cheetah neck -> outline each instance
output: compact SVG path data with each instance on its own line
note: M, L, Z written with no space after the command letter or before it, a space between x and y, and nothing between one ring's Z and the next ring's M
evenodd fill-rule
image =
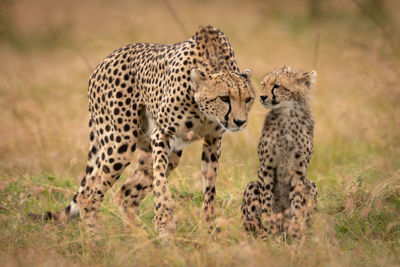
M290 105L281 106L281 107L270 110L273 114L281 116L294 117L311 117L311 110L308 102L304 101L306 102L298 103L296 102Z

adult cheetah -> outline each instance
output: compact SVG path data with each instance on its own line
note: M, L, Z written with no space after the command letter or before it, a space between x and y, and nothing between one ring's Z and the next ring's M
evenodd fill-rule
M173 212L173 203L167 179L168 173L177 167L184 146L198 139L204 139L202 157L203 198L202 213L207 221L211 220L214 212L218 163L223 132L234 132L244 129L247 124L248 113L254 101L254 92L250 80L250 70L239 72L232 48L226 36L219 30L211 26L201 27L190 39L174 44L158 44L140 43L128 45L115 51L100 63L90 78L88 89L90 120L90 147L86 172L79 189L72 201L63 211L41 215L42 220L50 218L64 222L69 218L80 214L86 229L91 236L95 233L96 219L104 194L118 179L123 171L131 162L133 152L138 149L138 164L133 174L116 194L121 208L128 218L133 220L137 214L141 200L150 192L154 191L155 228L161 235L173 234L175 227Z
M309 91L317 72L302 72L285 66L272 72L263 78L262 84L263 88L260 97L262 105L271 110L265 120L258 148L258 154L260 162L258 173L259 181L249 183L244 192L241 209L245 231L252 231L264 238L269 234L281 232L288 233L292 238L297 239L301 238L302 233L309 221L310 215L316 206L317 196L317 189L314 182L305 177L308 164L310 160L313 148L313 133L314 123L309 103Z

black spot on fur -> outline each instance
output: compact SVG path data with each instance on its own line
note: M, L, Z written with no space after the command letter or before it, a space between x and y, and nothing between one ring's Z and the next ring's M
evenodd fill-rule
M86 174L91 174L93 170L93 167L89 166L87 166L86 169Z
M127 151L128 145L126 144L123 145L118 148L118 153L121 153L119 154L124 153Z
M84 187L86 184L86 177L84 177L81 182L81 186Z
M65 212L68 216L69 215L71 208L71 206L69 205L65 208Z
M136 143L132 145L131 150L132 153L135 152L136 148Z
M131 189L130 191L129 189L125 191L125 195L126 197L130 195L131 193Z
M54 216L52 215L54 214L49 211L47 211L44 216L44 220L52 220Z
M214 153L212 153L211 156L211 161L213 162L217 161L216 157Z
M113 166L114 170L117 171L121 169L122 168L122 164L120 163L115 163Z
M187 129L191 129L193 127L193 123L190 121L186 121L185 124L187 128Z
M209 162L209 160L205 152L203 152L202 155L201 159L207 163Z
M110 171L110 169L105 165L104 164L103 169L104 173L108 174Z

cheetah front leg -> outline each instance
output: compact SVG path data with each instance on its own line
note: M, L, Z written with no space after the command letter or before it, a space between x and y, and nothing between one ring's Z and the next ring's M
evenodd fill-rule
M310 211L316 212L317 210L317 205L318 189L313 181L305 177L304 176L303 183L304 181L305 191L310 201L309 205Z
M315 183L311 180L306 177L301 181L303 181L305 189L306 199L306 206L307 210L306 217L306 225L307 227L311 227L312 221L312 215L318 210L317 206L318 188L317 188Z
M258 174L260 187L261 207L261 220L263 225L264 225L265 230L260 237L265 238L269 235L277 233L280 231L281 222L278 217L273 211L273 207L275 204L275 197L273 191L275 186L273 177L276 175L276 169L269 167L265 167L261 164Z
M173 214L173 208L174 204L172 199L167 177L167 173L169 161L169 157L171 152L169 145L168 138L160 129L156 129L151 136L152 142L153 175L154 177L153 185L154 195L155 223L156 230L163 236L167 236L175 233L175 220Z
M257 182L250 182L247 186L243 194L243 199L241 207L242 215L242 220L245 231L249 232L253 232L255 236L259 235L260 233L264 232L264 228L261 221L261 207L260 188L260 184Z
M202 215L206 222L210 223L214 216L216 191L215 187L217 176L218 168L218 164L220 156L221 144L221 136L215 137L210 136L206 136L204 139L202 157L202 170L203 190L203 194Z
M306 227L307 213L308 213L307 206L308 205L304 181L305 177L301 177L297 174L293 174L290 181L290 190L289 194L290 206L288 232L289 236L296 240L300 240L304 231Z

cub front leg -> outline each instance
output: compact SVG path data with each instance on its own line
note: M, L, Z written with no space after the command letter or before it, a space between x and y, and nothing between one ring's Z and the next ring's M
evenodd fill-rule
M304 176L302 180L304 185L305 190L306 204L306 225L307 227L311 227L312 221L312 215L317 212L318 209L317 206L318 188L317 188L315 183L311 180Z
M265 238L267 237L263 235L269 235L280 232L281 219L274 213L275 197L273 192L276 185L274 183L274 178L276 170L275 168L265 167L263 163L259 168L258 175L259 180L260 188L259 186L260 191L261 205L261 220L264 226L264 232L261 237Z
M317 205L318 189L313 181L305 177L304 176L303 183L304 181L305 191L309 198L311 203L309 203L309 207L311 212L316 212L317 210Z
M153 170L154 182L153 180L154 198L155 220L155 229L162 235L167 235L175 233L175 220L173 214L173 202L166 174L168 169L169 159L170 153L171 151L169 146L168 137L162 133L158 128L152 135L152 148Z
M221 141L222 137L221 136L215 137L210 136L206 136L204 139L202 157L202 169L203 191L203 195L202 214L206 222L211 222L214 216L215 202L216 191L215 187L217 176L219 158L220 158Z
M298 240L302 238L302 235L306 227L307 213L307 204L308 206L306 195L304 182L304 178L294 174L291 178L290 187L289 197L290 203L290 218L288 230L288 234L294 239Z
M260 188L260 184L257 182L250 182L247 186L243 194L243 199L241 207L242 215L242 220L244 228L247 232L252 232L256 236L264 232L264 227L261 221L261 207Z

